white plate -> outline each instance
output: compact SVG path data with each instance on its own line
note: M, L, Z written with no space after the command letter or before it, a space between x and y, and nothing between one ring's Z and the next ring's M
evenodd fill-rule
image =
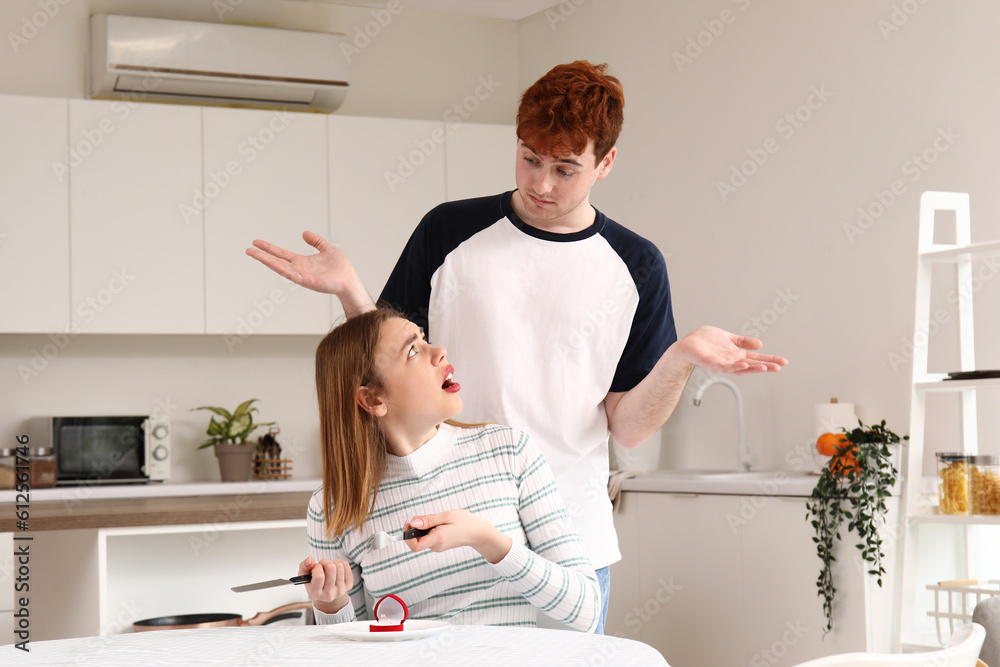
M438 632L451 625L446 621L420 620L406 620L403 631L375 632L370 631L369 627L375 621L361 621L328 625L323 626L326 631L341 638L359 641L401 641L414 639Z

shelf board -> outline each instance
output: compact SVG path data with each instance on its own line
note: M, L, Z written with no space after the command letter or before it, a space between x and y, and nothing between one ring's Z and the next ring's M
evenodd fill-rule
M948 374L928 374L925 379L915 382L914 386L918 391L929 392L954 392L981 387L995 386L1000 388L1000 378L990 378L970 380L946 380Z
M920 253L920 258L932 262L949 262L954 263L971 260L972 258L995 254L1000 254L1000 240L959 246L944 246L938 249Z
M908 521L923 523L938 523L958 525L1000 525L1000 515L955 515L941 514L937 512L936 508L925 508L916 513L912 513L907 516Z

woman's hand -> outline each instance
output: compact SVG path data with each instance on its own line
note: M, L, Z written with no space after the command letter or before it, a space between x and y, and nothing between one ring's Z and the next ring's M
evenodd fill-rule
M313 579L305 585L307 595L313 602L315 608L322 612L332 614L339 611L351 601L347 593L354 585L353 575L349 562L342 560L333 561L322 558L318 563L310 556L299 564L298 575L311 574Z
M497 530L490 522L465 510L451 510L435 514L415 516L405 525L404 530L411 528L432 529L427 535L405 541L410 549L415 552L427 549L440 552L463 546L472 547L491 563L495 564L506 556L512 545L511 538Z

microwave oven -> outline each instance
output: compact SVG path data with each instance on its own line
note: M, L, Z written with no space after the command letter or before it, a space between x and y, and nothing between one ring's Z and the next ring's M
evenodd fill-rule
M35 417L28 420L29 448L49 448L55 456L57 469L57 485L73 485L139 483L168 480L170 470L170 426L168 417L145 416L130 416Z

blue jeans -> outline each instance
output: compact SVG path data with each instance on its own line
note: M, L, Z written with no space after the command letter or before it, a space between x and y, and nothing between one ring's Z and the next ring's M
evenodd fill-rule
M595 570L599 586L601 598L601 612L595 634L603 634L608 610L608 602L610 591L610 566Z

